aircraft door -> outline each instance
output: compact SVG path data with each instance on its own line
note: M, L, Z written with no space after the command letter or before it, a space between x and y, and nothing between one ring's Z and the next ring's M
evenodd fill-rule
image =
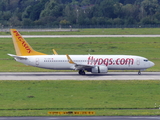
M137 65L139 66L140 64L140 59L138 57L136 60Z
M36 66L40 65L39 64L39 58L36 58L35 63Z

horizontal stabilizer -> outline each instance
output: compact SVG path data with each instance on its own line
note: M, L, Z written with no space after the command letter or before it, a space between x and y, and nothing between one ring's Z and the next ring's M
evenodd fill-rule
M14 58L23 59L27 59L27 57L19 56L11 54L7 54L10 56Z

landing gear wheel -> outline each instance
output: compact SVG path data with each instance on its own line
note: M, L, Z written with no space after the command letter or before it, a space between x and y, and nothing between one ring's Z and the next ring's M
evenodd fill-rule
M138 75L141 75L141 71L140 72L139 70Z
M79 70L79 74L81 75L85 75L85 71L83 70Z

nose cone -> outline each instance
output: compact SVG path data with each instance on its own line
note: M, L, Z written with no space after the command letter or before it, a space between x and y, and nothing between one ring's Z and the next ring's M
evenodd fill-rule
M151 67L155 65L154 63L150 61L150 67Z

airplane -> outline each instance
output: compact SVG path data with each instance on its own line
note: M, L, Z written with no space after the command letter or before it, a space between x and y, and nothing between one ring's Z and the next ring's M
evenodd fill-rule
M103 73L103 74L108 72L108 70L139 70L138 73L140 75L142 70L143 71L155 65L155 64L144 57L131 55L67 55L69 54L63 55L59 55L53 48L53 55L49 55L39 52L35 51L27 42L22 36L16 29L10 29L12 35L12 39L14 44L16 55L11 54L7 54L12 57L17 61L23 63L23 64L41 68L57 70L77 70L80 76L81 75L85 75L86 71L95 74Z

